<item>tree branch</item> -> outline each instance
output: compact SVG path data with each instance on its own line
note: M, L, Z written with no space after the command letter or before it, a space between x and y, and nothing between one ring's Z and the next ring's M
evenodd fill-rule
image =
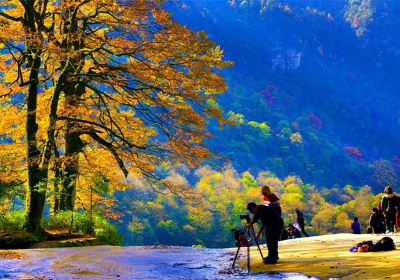
M7 19L18 22L19 20L19 22L23 22L23 18L21 17L14 17L5 13L1 12L0 11L0 16L1 16Z
M128 172L122 160L118 154L115 147L111 144L113 143L108 142L99 136L94 132L86 132L86 134L87 134L100 144L104 146L111 152L125 176L126 177L128 176Z

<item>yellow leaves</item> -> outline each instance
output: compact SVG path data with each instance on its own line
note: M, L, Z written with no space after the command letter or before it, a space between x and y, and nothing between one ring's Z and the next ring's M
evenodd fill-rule
M352 218L351 220L347 213L343 212L342 212L337 215L336 220L335 228L340 232L345 232L349 231L350 226L352 222Z
M300 133L298 132L294 133L290 136L290 138L291 143L300 143L301 145L302 141L302 137Z
M149 207L150 211L159 212L159 211L163 211L163 208L161 204L152 202L148 202L147 201L146 206Z
M282 199L282 207L288 209L297 209L295 208L302 209L304 206L304 197L299 193L283 193L282 196L281 201Z
M228 113L229 120L234 123L234 124L239 125L244 123L245 119L243 114L237 113L230 111Z
M88 3L84 3L86 4L80 6L79 12L80 12L82 17L88 17L93 15L96 13L99 2L100 1L88 1ZM111 1L106 1L109 2Z
M19 180L24 182L26 179L26 174L24 170L23 160L25 155L24 148L24 144L8 144L0 143L0 167L1 181L7 183L15 182Z
M144 229L144 225L142 223L134 221L133 221L129 223L129 230L134 233L137 234L138 234L142 233Z
M289 176L287 177L286 177L283 183L285 185L293 184L302 185L303 183L300 177L294 176Z
M14 141L19 144L23 140L21 139L25 133L24 126L25 121L24 119L25 115L25 111L14 106L10 106L9 104L2 106L0 104L0 132Z
M152 15L157 22L162 25L170 24L171 22L171 17L169 13L165 10L154 9L152 12Z
M196 232L196 228L190 225L184 225L183 228L185 231L191 232L195 233Z
M284 185L283 193L281 199L283 208L290 209L303 209L305 204L305 199L304 192L302 188L302 184L298 184L294 183L289 179L290 180L285 180L285 182L287 181L288 183Z
M300 186L296 184L293 183L286 185L284 189L284 193L297 193L302 195L303 194L303 190L302 190L301 186Z
M259 187L250 187L252 188L248 188L245 192L245 197L246 197L248 202L252 202L251 201L258 203L261 203L262 198L261 194L260 189Z
M9 16L16 18L20 17L23 13L23 7L20 1L12 1L12 3L2 3L2 12L3 12ZM4 20L8 21L12 21L12 20L2 16L0 16L1 19Z
M18 76L18 75L17 71L9 71L11 72L7 72L3 73L3 81L6 83L11 83L16 81Z
M330 203L324 203L319 210L311 220L311 224L315 231L316 231L322 234L326 234L332 232L335 224L335 208L334 206L329 204Z
M38 129L37 138L40 149L47 143L50 106L57 85L61 85L62 90L58 104L57 116L64 117L55 124L57 147L60 154L60 163L65 165L72 158L64 157L66 133L82 133L79 137L84 144L83 152L79 154L79 175L77 196L82 199L82 205L87 207L92 177L101 174L110 180L110 195L116 190L123 190L128 187L120 168L121 162L136 178L153 172L162 161L186 163L194 167L211 155L202 142L209 135L206 131L206 119L211 116L222 120L221 112L214 100L227 87L221 76L213 72L215 67L220 68L230 64L223 61L223 51L206 37L204 32L196 33L172 20L159 1L134 1L127 6L116 0L70 1L52 1L48 4L49 14L44 23L46 27L55 26L51 34L44 29L34 33L25 33L20 23L9 21L0 30L0 43L10 39L24 50L34 47L42 48L39 82L38 105L36 109ZM27 86L21 87L16 83L9 87L18 77L18 69L10 54L2 53L0 63L2 71L0 95L7 102L19 94L25 94ZM0 134L4 132L15 141L15 146L24 141L25 109L13 107L8 111L0 107ZM203 186L199 183L198 190L208 193L207 184L225 184L223 188L219 188L222 204L217 206L222 210L231 197L221 192L228 185L227 178L234 175L213 174ZM187 181L177 174L171 174L164 182L177 189L189 193ZM18 3L7 11L12 15L19 16L24 14L24 8ZM26 82L30 68L22 69L22 80ZM194 219L206 219L212 216L200 216L192 210ZM93 138L93 133L105 140L101 144ZM105 199L104 206L109 208L114 201ZM89 29L84 25L89 22L97 22ZM85 82L91 85L80 91L80 87ZM76 123L65 118L84 120ZM101 196L95 196L96 203L100 203ZM40 0L34 7L39 10ZM77 11L75 19L72 11ZM192 104L200 104L195 109ZM69 28L76 25L76 30Z
M206 230L211 228L212 226L212 216L211 212L205 210L207 209L207 208L203 206L200 208L192 207L190 206L187 208L188 212L188 218L191 223L196 225L196 226Z

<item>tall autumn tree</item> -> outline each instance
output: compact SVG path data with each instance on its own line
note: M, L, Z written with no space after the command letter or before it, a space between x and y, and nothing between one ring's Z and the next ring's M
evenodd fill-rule
M1 103L7 105L0 108L16 107L27 112L26 120L27 164L29 186L28 190L27 229L34 232L40 231L40 221L49 174L62 182L60 198L57 202L59 209L73 209L76 180L83 170L94 169L104 175L115 174L115 167L119 167L121 176L131 174L143 177L155 188L155 183L164 184L174 191L179 191L170 182L163 180L156 171L156 166L163 162L183 162L194 166L210 155L203 145L203 139L207 136L206 123L208 118L213 117L223 121L220 110L214 105L216 96L227 88L223 80L215 71L231 64L222 60L222 51L202 32L196 33L172 20L159 1L115 1L111 0L41 1L22 1L1 1L5 4L1 14L3 29L1 37L2 56L6 56L4 64L6 71L2 78ZM2 129L12 131L16 124L11 121ZM21 132L15 131L9 135L17 142ZM5 109L0 112L7 119L14 118ZM25 36L17 36L22 29L26 32ZM26 57L30 59L37 64L30 64ZM22 11L24 18L17 17ZM13 31L14 37L6 36ZM23 101L16 103L16 97Z
M27 190L27 216L26 229L32 232L41 233L40 221L46 197L45 188L41 188L41 183L47 176L48 159L42 161L38 138L37 107L40 82L40 71L44 49L44 40L41 31L46 14L46 8L48 1L31 1L27 0L15 1L1 0L0 24L1 64L3 71L0 90L2 121L7 123L6 118L16 119L5 131L6 133L14 127L23 123L22 119L17 120L12 110L7 111L9 106L24 107L25 111L24 125L25 129L24 137L26 144L26 157L28 186ZM17 133L11 136L17 138L22 136Z
M64 57L73 59L72 77L63 81L59 80L58 85L64 84L64 107L58 114L57 119L63 121L65 141L64 177L59 208L72 210L74 202L75 180L79 173L79 153L95 149L104 149L110 152L124 174L132 173L141 175L152 181L163 182L153 171L155 163L177 159L192 164L198 163L207 155L207 151L200 145L205 135L205 117L221 117L219 109L213 106L216 93L221 93L226 87L221 77L212 72L215 67L221 68L229 64L222 61L222 52L202 33L195 33L171 21L170 15L160 8L160 3L145 1L129 1L122 7L114 1L92 1L88 4L84 1L76 1L63 5L63 17L60 21L66 35L59 37L68 42L55 44L63 47L58 53L65 51Z

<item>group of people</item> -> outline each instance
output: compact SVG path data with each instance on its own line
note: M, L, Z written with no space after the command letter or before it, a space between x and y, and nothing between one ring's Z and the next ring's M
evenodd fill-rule
M282 211L278 196L272 192L268 186L262 186L261 190L263 197L263 204L259 205L251 201L247 206L248 211L254 214L253 219L245 225L249 227L261 220L261 227L256 237L257 239L264 232L269 255L264 260L264 264L276 264L279 258L278 251L278 241L281 240L301 237L301 233L309 237L305 230L305 223L303 213L298 209L296 209L297 221L299 228L290 223L285 229L282 217ZM387 186L384 191L384 196L383 196L379 207L373 207L369 221L369 233L385 233L400 231L400 197L395 195L391 187ZM352 232L356 234L361 234L361 226L356 217L351 225Z
M387 186L384 190L384 194L381 201L379 207L374 207L370 216L369 221L369 225L367 233L375 233L373 234L383 233L400 232L400 197L394 194L392 187ZM357 216L351 225L352 233L357 234L361 234L361 226L359 222Z
M279 258L278 251L278 241L290 238L294 238L301 237L301 231L306 237L308 235L305 230L305 223L303 213L298 209L296 209L297 220L300 230L296 228L293 224L289 224L287 228L284 227L284 223L282 217L282 211L278 196L272 192L269 186L261 186L261 192L263 196L263 204L259 205L253 202L249 203L247 206L248 211L254 214L252 221L245 226L249 227L261 220L261 227L258 232L256 238L258 238L264 232L265 237L268 250L268 256L264 260L264 264L276 264Z

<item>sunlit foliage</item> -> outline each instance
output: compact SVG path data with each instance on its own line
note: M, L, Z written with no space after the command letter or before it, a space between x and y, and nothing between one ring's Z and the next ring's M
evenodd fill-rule
M1 120L0 133L12 141L8 144L2 143L2 150L7 148L10 152L0 165L6 181L13 181L17 170L21 181L27 181L27 230L41 234L40 222L49 182L53 182L54 210L73 210L76 197L83 199L88 196L76 188L78 184L85 189L90 189L90 178L100 175L108 177L110 190L123 190L128 185L122 180L129 175L144 177L154 189L160 184L166 186L173 192L185 191L184 186L176 187L173 182L165 180L157 174L156 167L164 162L184 162L193 168L211 155L202 142L209 134L206 127L208 118L214 118L222 125L224 119L215 101L217 95L225 91L227 87L223 79L216 71L232 64L223 60L223 51L202 32L195 32L172 20L171 15L164 10L161 1L117 1L113 0L77 1L14 1L2 0L0 16L0 70L0 114Z
M216 171L205 165L194 172L197 178L195 189L201 196L201 200L191 199L187 200L169 195L165 196L151 194L145 191L133 190L128 191L130 197L137 197L133 204L125 205L130 210L123 225L128 225L124 232L127 244L141 244L164 243L189 246L196 245L216 247L233 245L230 229L243 226L244 221L240 221L239 216L247 212L246 207L247 203L253 201L259 204L263 202L260 186L267 185L279 196L285 224L296 223L295 209L300 209L304 214L306 222L306 230L313 234L323 234L345 232L350 232L350 226L354 217L358 217L362 226L363 233L367 230L369 216L372 208L378 205L380 196L374 196L368 186L357 188L348 185L336 194L335 189L322 191L312 185L306 184L297 176L289 176L282 181L271 173L263 171L258 174L257 179L249 172L238 174L233 168L229 167L221 171ZM342 195L348 195L347 199L341 203ZM146 197L144 202L140 201L140 197ZM141 213L137 209L142 209Z

